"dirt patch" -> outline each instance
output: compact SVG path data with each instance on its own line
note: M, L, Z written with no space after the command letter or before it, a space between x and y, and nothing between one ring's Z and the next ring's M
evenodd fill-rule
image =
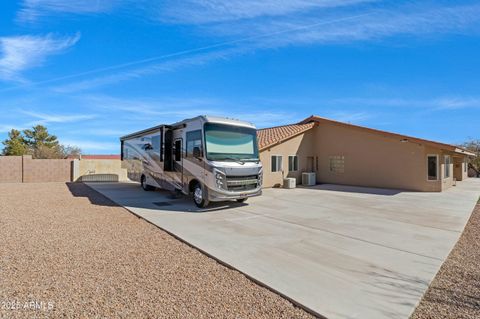
M308 318L312 316L271 291L256 284L240 273L223 266L199 252L125 210L83 184L52 183L48 184L0 184L0 271L0 318L50 318L54 317L71 318L293 318Z
M461 237L435 277L420 303L411 317L411 319L422 319L427 318L431 319L460 318L480 318L480 204L478 204L475 209Z

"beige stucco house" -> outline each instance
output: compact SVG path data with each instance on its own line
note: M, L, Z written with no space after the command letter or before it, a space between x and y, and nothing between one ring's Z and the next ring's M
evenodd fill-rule
M299 185L301 182L302 172L316 172L316 183L326 183L410 190L415 191L438 192L446 189L468 177L467 157L475 155L456 146L398 134L368 128L327 119L315 116L311 116L300 123L258 130L258 140L261 160L264 166L264 187L274 187L282 185L284 177L294 177Z

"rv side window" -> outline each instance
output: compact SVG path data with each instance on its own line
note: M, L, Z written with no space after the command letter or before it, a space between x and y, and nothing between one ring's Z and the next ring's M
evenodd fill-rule
M160 154L160 146L161 144L160 139L160 135L156 135L152 137L152 143L153 151L158 154Z
M189 158L193 158L193 151L196 146L200 149L200 155L203 156L202 139L202 134L201 130L194 130L196 131L187 132L186 135L186 157Z

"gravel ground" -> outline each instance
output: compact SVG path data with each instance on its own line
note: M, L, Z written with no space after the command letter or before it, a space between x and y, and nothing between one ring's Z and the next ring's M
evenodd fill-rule
M0 318L201 318L306 318L311 316L276 294L254 283L238 272L227 268L150 224L136 217L83 184L72 184L52 183L48 184L0 184L0 275Z
M475 209L460 239L439 271L433 281L420 303L411 317L411 319L422 319L469 318L476 319L480 318L480 204L478 204Z

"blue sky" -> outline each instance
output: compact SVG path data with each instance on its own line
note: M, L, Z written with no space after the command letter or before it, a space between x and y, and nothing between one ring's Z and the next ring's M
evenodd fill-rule
M203 114L220 115L248 120L262 127L293 123L313 114L361 125L451 143L461 143L470 137L480 138L478 119L480 108L480 4L476 1L275 0L166 0L162 1L130 0L20 0L1 2L0 10L0 139L4 140L11 128L23 129L42 123L64 143L81 147L84 153L119 153L118 137L136 130Z

